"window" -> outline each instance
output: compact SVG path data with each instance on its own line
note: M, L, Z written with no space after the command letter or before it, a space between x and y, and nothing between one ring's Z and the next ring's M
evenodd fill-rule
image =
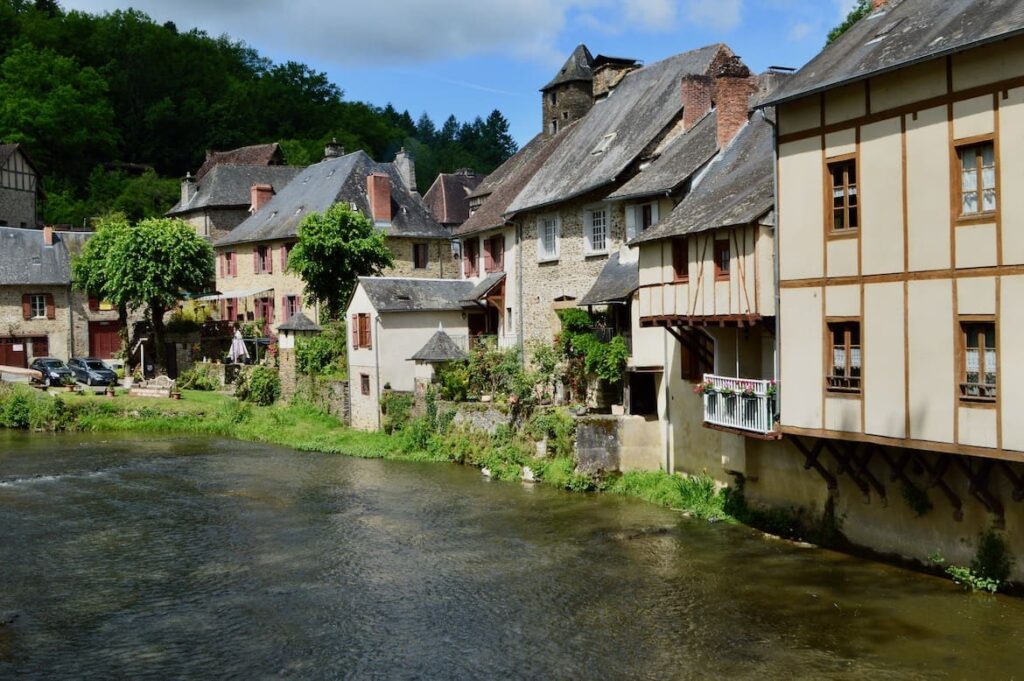
M828 168L832 186L832 233L847 233L859 227L857 177L856 162L853 158L829 163Z
M257 300L257 309L259 314L259 318L266 324L272 322L274 318L274 299L270 297L264 297Z
M602 254L608 252L608 209L603 207L586 210L585 216L585 254Z
M556 134L558 131L558 123L557 119L553 119L550 121L550 125L549 129L551 134Z
M680 343L680 364L681 378L686 381L695 382L702 382L705 374L713 373L714 341L706 332L697 329L683 335L686 341Z
M237 260L236 253L232 251L228 251L223 254L222 269L221 276L230 277L237 276Z
M34 319L43 319L47 318L47 303L45 294L31 294L29 298L31 318Z
M352 337L353 349L372 349L372 334L370 320L370 315L367 313L360 313L351 315Z
M541 261L557 260L559 256L559 240L560 224L559 219L555 216L540 218L538 256Z
M728 239L716 239L714 243L714 268L716 280L728 280L730 271L731 257L730 243Z
M236 299L228 299L225 301L224 318L227 321L236 321L237 311L237 303Z
M283 303L282 307L283 311L283 321L286 321L296 314L301 311L301 301L299 295L288 295L283 298Z
M828 392L851 393L860 393L861 387L862 363L860 325L859 321L828 322L827 327L832 359L831 371L827 379L827 388Z
M294 243L283 243L280 250L281 260L281 264L280 262L282 272L286 271L288 266L288 261L292 250L294 246Z
M425 243L413 243L413 253L414 269L427 269L429 262L429 246Z
M464 242L464 277L469 278L476 277L478 273L479 245L479 241L476 237Z
M659 221L659 214L657 202L631 206L627 206L625 211L626 219L626 228L627 240L633 238Z
M689 255L688 250L688 240L684 237L672 239L673 282L688 282Z
M550 104L553 106L557 104L557 91L553 91L548 94Z
M961 399L965 401L991 402L996 400L997 378L996 329L994 321L963 321L961 325Z
M361 394L365 396L370 395L370 378L368 374L360 374L360 384Z
M272 266L271 249L267 246L258 246L254 253L255 257L254 262L254 270L256 274L268 274L272 273Z
M485 270L487 273L500 272L504 271L503 267L504 235L497 235L485 240L484 244L485 254Z
M993 141L958 148L961 167L961 217L967 217L984 213L990 213L996 210L996 195L995 180L996 176L994 146Z

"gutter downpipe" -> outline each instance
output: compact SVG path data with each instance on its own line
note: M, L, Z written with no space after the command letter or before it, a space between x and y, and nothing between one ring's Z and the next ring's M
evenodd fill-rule
M69 325L68 342L68 359L75 357L74 344L74 319L73 300L72 285L69 283L66 289L66 295L68 311L68 321Z
M773 238L774 255L773 260L775 315L774 354L773 379L776 384L776 417L780 416L782 384L779 380L781 364L780 345L781 316L780 261L780 238L781 214L779 200L778 172L779 164L779 134L777 121L772 120L762 112L765 121L773 128L773 154L774 158L773 177L773 197L775 209L775 222Z
M373 344L375 356L376 380L376 390L378 402L377 411L378 431L382 429L381 398L382 400L381 375L381 368L379 360L379 353L380 337L378 331L377 336L377 341ZM380 315L376 314L374 321L374 326L379 330L380 324Z
M517 314L518 336L520 352L520 364L525 367L524 308L523 280L522 227L522 222L518 220L515 224L516 242L517 280L516 285L517 289L518 309Z

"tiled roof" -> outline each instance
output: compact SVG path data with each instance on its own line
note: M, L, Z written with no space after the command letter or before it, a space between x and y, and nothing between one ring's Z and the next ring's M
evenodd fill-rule
M916 63L939 57L1024 32L1024 0L889 0L885 7L860 20L831 44L827 46L761 105L774 105Z
M321 327L307 317L303 312L299 311L294 314L285 322L278 327L278 331L293 331L318 332L322 330Z
M689 74L707 74L721 53L731 54L727 46L716 44L679 54L628 73L607 97L597 101L585 116L567 133L567 137L507 208L506 214L538 208L567 200L606 186L617 180L640 156L680 115L683 105L681 94L681 78Z
M171 216L203 209L219 207L248 207L251 202L251 187L255 184L270 184L278 192L303 169L300 167L286 166L224 165L216 165L198 181L195 193L190 201L183 206L180 201L166 213Z
M392 223L382 228L389 236L445 239L449 238L449 230L437 223L421 199L407 190L394 163L376 163L362 150L339 157L326 159L302 170L267 203L228 234L215 242L215 246L295 238L300 223L310 213L324 211L336 203L344 202L354 204L355 208L367 216L371 215L365 178L372 173L385 173L391 178Z
M466 358L466 354L452 339L444 330L439 328L423 347L410 358L415 361L430 363L436 363L461 360Z
M218 151L208 152L206 159L195 175L199 180L213 168L219 165L256 165L260 166L277 165L282 165L284 161L283 152L277 143L253 145L227 151Z
M469 218L469 196L483 180L483 176L479 175L472 171L467 170L454 173L440 173L422 199L438 222L447 225L459 225Z
M359 277L359 283L378 312L462 311L461 301L467 298L474 287L473 282L466 280L454 280L378 277Z
M590 290L580 299L578 306L582 307L622 302L630 297L639 286L639 261L621 262L621 252L615 252L608 259Z
M545 91L561 84L577 81L589 82L593 80L593 74L592 69L594 60L586 45L580 44L575 49L553 79L540 90Z
M44 231L39 229L0 227L0 285L9 286L42 285L68 285L71 281L70 261L73 255L77 253L92 234L87 232L53 232L53 246L43 246Z

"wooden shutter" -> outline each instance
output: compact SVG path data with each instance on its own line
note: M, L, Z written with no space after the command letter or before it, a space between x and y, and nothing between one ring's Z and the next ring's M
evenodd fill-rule
M259 247L254 247L253 252L253 270L254 274L260 274L259 257Z
M47 319L51 320L55 319L55 308L53 295L49 293L45 294L46 310L46 315Z
M351 321L352 343L354 349L358 349L360 346L360 339L358 319L358 314L351 314Z
M282 296L281 301L281 322L286 322L288 319L289 310L288 307L288 296Z
M226 259L226 255L222 253L218 257L220 277L224 277L226 274L226 269L225 265Z
M492 249L493 239L488 239L484 241L484 249L485 271L487 273L494 271L494 259Z
M674 276L674 281L681 281L688 278L688 246L686 238L676 238L672 240L672 256Z
M280 252L281 260L280 264L282 273L287 269L288 257L288 247L286 244L282 244Z
M266 262L266 274L273 274L273 246L266 246L266 255L267 253Z
M227 305L227 301L223 299L220 302L220 317L222 321L228 321Z
M464 276L468 277L471 276L470 259L470 250L468 241L463 241L463 262Z
M637 221L636 216L637 210L637 206L626 206L625 209L626 235L627 241L636 236L637 230Z
M504 236L497 236L492 239L493 246L492 260L493 258L494 271L499 272L503 271Z
M365 336L366 334L365 347L368 349L372 349L372 329L370 321L370 315L368 314L363 315L363 320L365 323Z
M31 294L24 294L22 298L23 319L27 320L31 319L32 315L31 306Z

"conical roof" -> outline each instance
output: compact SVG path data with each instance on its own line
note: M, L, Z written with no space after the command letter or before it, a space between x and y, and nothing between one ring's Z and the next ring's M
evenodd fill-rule
M562 84L575 81L593 82L593 67L594 59L589 50L584 44L580 44L575 49L562 67L553 79L540 90L545 91Z
M461 360L466 358L466 354L443 329L439 328L423 347L411 357L411 360L428 363L436 363Z
M278 331L296 331L317 332L322 331L322 328L307 317L303 312L299 311L278 327Z

